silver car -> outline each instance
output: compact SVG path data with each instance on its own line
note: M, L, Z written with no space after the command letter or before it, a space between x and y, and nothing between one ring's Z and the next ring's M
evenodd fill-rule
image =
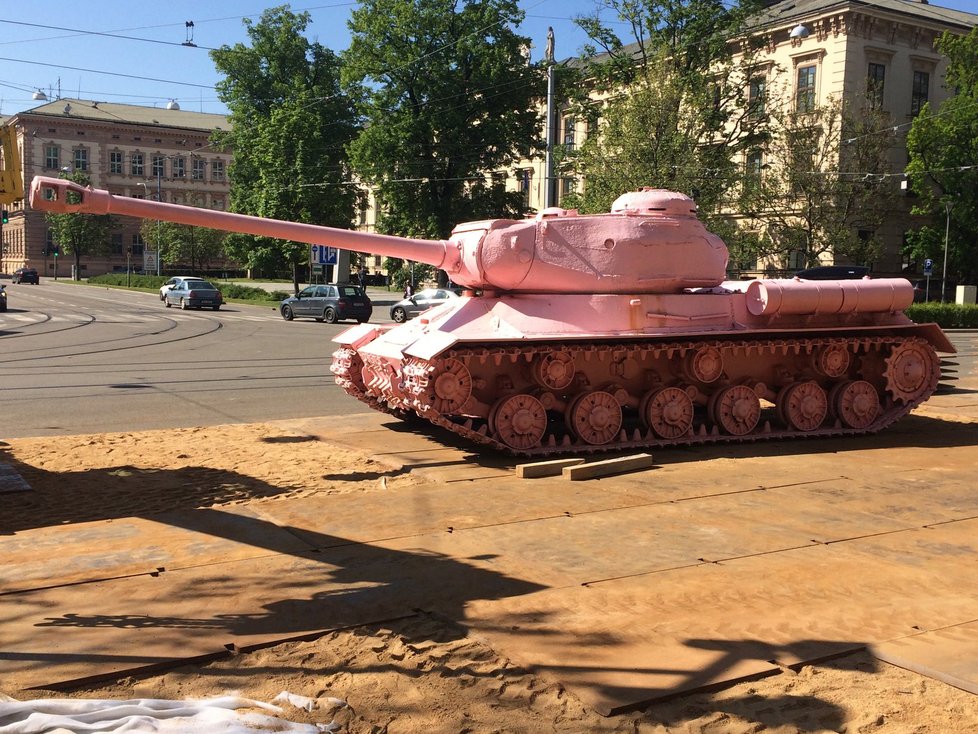
M459 293L455 290L444 288L431 288L422 290L417 293L394 304L390 310L390 316L393 321L401 323L433 307L459 297Z
M173 288L187 281L197 281L203 283L208 282L204 279L196 276L173 276L166 281L160 288L159 292L160 296L160 300L165 302L167 293Z

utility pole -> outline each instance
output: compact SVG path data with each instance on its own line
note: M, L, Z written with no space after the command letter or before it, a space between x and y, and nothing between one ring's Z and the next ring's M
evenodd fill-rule
M544 207L554 207L553 154L553 150L555 133L554 128L554 107L555 85L554 50L555 38L552 26L548 30L545 58L547 66L546 147L544 181Z

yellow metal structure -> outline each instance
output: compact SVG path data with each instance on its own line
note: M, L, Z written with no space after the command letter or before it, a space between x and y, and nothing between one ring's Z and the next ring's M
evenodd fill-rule
M0 126L0 150L2 150L2 169L0 169L0 203L7 205L24 198L23 178L21 168L15 128L8 126Z

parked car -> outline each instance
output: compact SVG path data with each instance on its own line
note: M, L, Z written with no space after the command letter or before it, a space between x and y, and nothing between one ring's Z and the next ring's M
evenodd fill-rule
M417 293L394 304L390 310L390 316L393 321L401 323L433 307L459 297L459 292L452 289L430 288L422 290Z
M309 317L329 323L334 323L341 320L355 320L359 323L370 320L372 313L372 304L364 290L357 285L345 283L341 284L312 285L305 288L296 295L283 300L279 309L283 318L289 322L296 317Z
M165 293L164 302L167 308L177 304L184 310L192 308L198 309L208 307L218 311L223 303L223 296L220 290L208 281L200 279L187 279L173 286Z
M39 276L37 270L33 268L19 268L14 271L12 278L12 283L26 283L39 284Z
M194 276L174 276L167 280L160 288L159 292L161 301L165 301L165 296L168 291L175 286L188 281L197 281L207 283L206 279Z
M870 275L870 268L867 266L849 266L833 265L831 266L821 266L798 271L795 276L803 279L816 280L859 279Z

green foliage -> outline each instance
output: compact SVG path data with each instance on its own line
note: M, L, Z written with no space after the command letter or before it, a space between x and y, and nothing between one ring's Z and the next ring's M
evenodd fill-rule
M339 88L340 61L332 51L303 37L310 18L306 12L294 14L284 6L265 10L258 23L245 19L251 46L223 47L210 53L218 69L227 76L217 84L220 98L229 107L233 129L218 136L217 141L234 149L234 161L231 168L231 210L281 220L348 228L361 205L361 193L351 178L345 148L355 136L360 126L350 98ZM238 234L227 237L225 248L235 259L268 272L291 268L296 288L299 268L308 261L308 245Z
M633 37L627 44L595 16L577 21L596 44L587 50L604 54L588 59L588 85L611 95L600 103L578 100L577 110L599 134L589 136L581 148L556 155L562 174L585 178L584 191L566 202L587 212L607 211L611 202L623 192L645 186L670 188L693 196L707 225L718 229L725 193L737 188L744 171L734 163L740 152L764 136L765 118L747 116L745 90L754 71L753 52L749 47L735 65L726 39L741 26L746 6L729 6L710 0L681 0L677 2L654 2L647 0L610 0L602 5L605 18L609 11L631 29Z
M943 267L946 230L948 255L947 270L950 278L973 283L978 279L978 169L972 167L978 160L978 29L973 29L965 37L946 32L938 42L938 49L948 57L946 85L957 92L944 102L936 113L928 103L914 120L907 138L909 161L906 169L912 190L919 195L912 212L930 217L931 222L908 234L909 255L919 263L929 256Z
M81 268L81 257L106 254L110 249L109 233L112 222L110 215L76 214L46 214L46 220L51 230L54 241L62 247L63 254L73 256L75 263L75 279L80 278ZM83 186L88 186L91 182L88 176L80 171L64 177Z
M162 276L116 273L112 273L92 277L87 280L88 284L121 287L130 287L136 289L158 290L171 276ZM283 291L277 291L269 292L262 288L230 283L222 283L218 281L212 280L212 284L216 286L226 298L241 300L278 302L291 295Z
M530 40L513 32L523 17L516 0L363 0L350 16L351 44L343 56L343 78L348 91L360 93L359 108L367 123L359 137L348 147L356 174L375 189L379 205L378 228L383 232L422 237L446 237L458 222L487 218L516 216L522 213L522 198L518 192L505 192L505 182L491 179L490 172L511 166L539 148L540 121L536 101L546 93L542 71L529 65L524 54Z
M948 303L921 303L911 305L905 312L909 318L918 323L936 323L944 329L973 329L978 328L978 305L970 304L961 305Z
M793 252L806 267L818 266L824 254L861 264L868 264L878 257L881 249L875 237L860 239L858 231L876 232L896 205L896 187L883 174L889 171L890 135L875 134L893 124L884 113L849 107L833 101L803 113L792 109L770 109L769 138L761 149L770 166L741 188L738 204L741 210L762 234L759 242L761 254L787 267Z
M207 268L210 261L221 256L227 233L207 228L150 220L142 220L140 230L143 241L160 252L163 263L187 265L191 273Z

